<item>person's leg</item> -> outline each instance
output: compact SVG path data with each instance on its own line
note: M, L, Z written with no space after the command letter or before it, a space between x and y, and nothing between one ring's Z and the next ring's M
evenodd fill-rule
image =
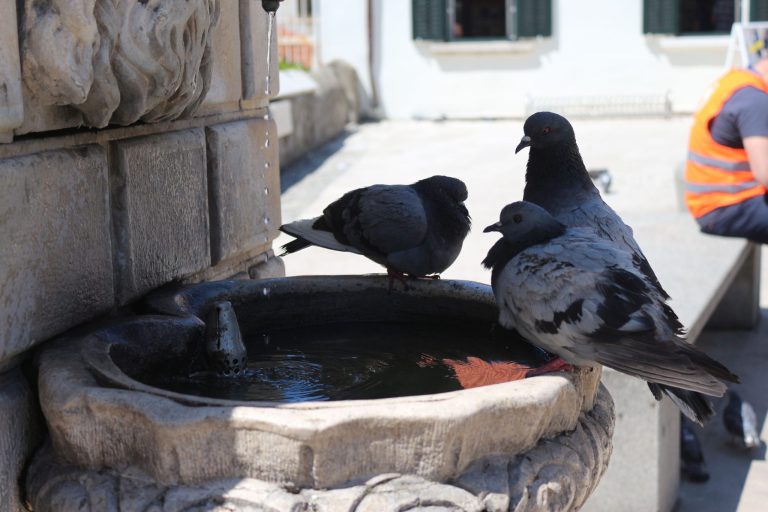
M768 196L764 195L752 198L744 202L718 209L697 219L702 232L715 235L744 238L763 244L768 244Z

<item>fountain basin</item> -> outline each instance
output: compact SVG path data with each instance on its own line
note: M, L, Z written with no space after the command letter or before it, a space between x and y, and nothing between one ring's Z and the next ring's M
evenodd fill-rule
M164 486L183 486L230 478L248 478L297 489L322 489L356 485L383 474L412 475L433 482L464 482L463 489L479 485L470 474L487 471L494 459L519 460L518 456L576 432L588 439L577 462L551 461L561 465L579 465L589 482L577 482L574 503L583 502L607 465L613 421L611 399L599 384L600 372L577 371L436 394L377 399L286 403L238 401L189 395L145 385L133 377L148 368L178 368L197 356L205 327L200 319L216 301L231 301L244 334L273 325L313 326L334 322L398 322L451 321L493 326L497 312L489 286L457 281L409 281L409 290L388 292L385 276L338 276L214 282L161 291L148 298L149 314L109 322L87 334L60 340L48 346L40 355L40 397L57 462L85 470L134 468Z

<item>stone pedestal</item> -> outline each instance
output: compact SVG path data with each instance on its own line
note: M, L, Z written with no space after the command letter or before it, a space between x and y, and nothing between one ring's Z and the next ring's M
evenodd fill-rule
M35 396L21 371L16 368L0 373L0 512L22 512L26 510L21 503L21 488L23 471L34 448L39 444L42 430L41 420Z
M195 502L290 511L313 505L319 510L397 511L415 499L424 505L471 510L565 511L578 509L596 486L610 458L614 408L609 395L599 384L600 373L586 370L437 394L366 400L288 403L246 402L189 395L144 385L136 374L151 368L189 368L204 342L202 320L212 304L227 299L234 307L244 338L266 325L310 327L319 323L361 321L402 323L453 320L478 327L478 336L488 336L497 314L491 288L477 283L444 281L413 282L406 293L390 294L386 276L337 276L213 282L158 291L147 299L146 307L152 314L116 319L89 333L59 340L46 347L39 359L40 397L52 444L38 455L29 473L28 492L36 510L75 511L84 502L105 510L145 510L156 502L175 503L181 511ZM504 338L504 343L526 343L518 338Z
M617 405L614 442L617 447L603 479L582 510L589 512L601 512L615 509L620 503L622 512L672 511L677 498L680 468L680 411L667 397L658 403L651 394L645 381L619 373L609 368L603 368L603 381Z

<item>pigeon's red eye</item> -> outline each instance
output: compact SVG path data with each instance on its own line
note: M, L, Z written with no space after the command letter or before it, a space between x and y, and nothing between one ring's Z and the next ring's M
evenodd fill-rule
M551 129L548 127L546 127L542 130L542 134L546 134L550 133Z
M514 223L519 224L523 219L522 215L520 214L515 214L513 217L513 222L516 222Z

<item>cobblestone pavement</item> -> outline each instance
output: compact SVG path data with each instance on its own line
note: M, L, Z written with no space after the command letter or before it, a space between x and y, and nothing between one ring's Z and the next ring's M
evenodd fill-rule
M488 283L491 275L479 265L495 238L482 232L483 227L497 220L500 209L506 204L522 198L527 150L515 155L514 149L522 136L522 121L404 122L387 121L360 125L283 170L282 222L318 215L326 205L351 189L376 183L409 183L434 174L444 174L465 180L469 190L468 206L474 226L457 261L443 274L444 278L473 280ZM608 169L613 179L610 191L603 197L622 215L675 211L678 207L674 168L684 159L689 119L682 116L669 119L578 120L573 123L584 160L589 169ZM768 510L768 464L765 446L751 455L729 449L720 421L717 417L701 434L711 476L710 482L702 485L682 483L677 512L755 512ZM757 329L751 332L705 332L699 342L701 347L727 364L742 377L741 394L755 406L763 429L762 439L768 439L766 422L768 369L768 271L764 271L761 281L762 320ZM384 269L359 256L311 248L285 258L287 275L379 273ZM275 242L275 248L288 241L290 237L282 236ZM763 250L763 268L768 268L768 251Z

